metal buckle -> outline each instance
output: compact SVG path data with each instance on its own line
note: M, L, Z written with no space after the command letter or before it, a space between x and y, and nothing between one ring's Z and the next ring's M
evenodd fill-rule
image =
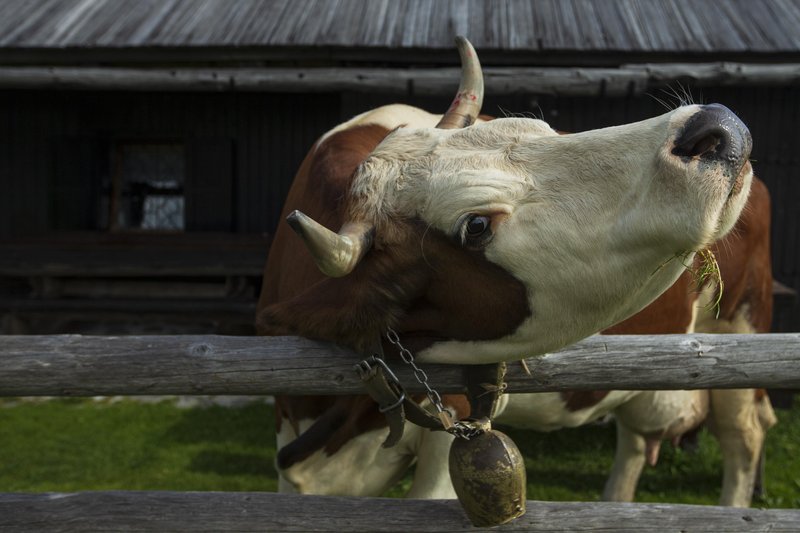
M405 391L401 391L400 396L396 402L388 406L379 406L378 409L380 413L385 413L393 410L402 405L406 398Z
M377 367L383 368L387 382L395 384L395 392L399 391L400 395L398 399L393 403L387 406L378 406L379 412L384 413L395 409L401 405L406 399L406 393L397 377L383 359L374 355L358 363L355 367L361 379L364 380L370 378L373 371Z
M356 364L355 368L359 373L360 376L363 380L372 371L375 366L380 366L387 374L388 378L397 385L400 385L400 381L382 358L374 355Z

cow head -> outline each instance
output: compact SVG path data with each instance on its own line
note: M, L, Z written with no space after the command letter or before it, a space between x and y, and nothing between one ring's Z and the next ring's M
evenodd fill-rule
M745 202L752 178L749 131L728 108L714 104L685 106L643 122L560 136L540 119L504 118L456 129L405 126L392 130L356 169L340 207L346 221L339 236L297 213L290 217L323 271L333 277L311 287L296 299L267 309L263 322L287 326L285 332L316 336L358 346L390 325L398 327L410 337L423 339L417 346L422 361L481 364L554 351L636 313L669 287L691 261L691 253L721 237L733 226ZM338 306L337 313L318 313Z

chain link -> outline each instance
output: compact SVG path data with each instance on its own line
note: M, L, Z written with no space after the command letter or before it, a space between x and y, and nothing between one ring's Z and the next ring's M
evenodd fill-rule
M437 391L430 387L427 374L415 363L415 359L412 353L401 344L398 334L392 328L387 328L387 338L391 344L395 345L399 349L399 354L403 361L413 369L414 375L417 381L425 387L428 398L439 413L444 412L441 396Z
M449 416L443 405L441 395L429 385L427 373L416 364L414 356L408 349L404 347L400 341L399 336L392 328L387 328L386 336L389 342L398 348L401 359L413 369L415 378L419 383L425 387L428 398L438 413L445 413ZM452 428L446 430L457 437L468 440L481 434L484 431L470 424L460 421L455 421Z

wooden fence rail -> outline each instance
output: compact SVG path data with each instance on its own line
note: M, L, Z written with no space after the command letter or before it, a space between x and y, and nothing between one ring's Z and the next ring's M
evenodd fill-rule
M423 68L313 67L275 68L249 68L143 67L1 66L0 71L0 89L24 89L48 87L62 89L107 90L308 92L332 92L345 91L427 95L451 94L453 81L460 78L460 69L451 67ZM797 85L800 80L800 67L797 63L771 64L714 62L710 63L668 63L632 64L611 68L593 67L573 68L551 67L484 67L483 72L486 94L536 93L569 96L622 96L640 94L678 80L689 80L692 85L746 86L751 85Z
M347 349L295 337L149 336L125 337L54 336L0 336L0 396L65 396L179 394L343 394L363 392L352 366L360 357ZM343 531L458 531L473 530L456 501L436 501L291 495L262 493L112 491L99 492L32 494L0 493L0 531ZM509 365L509 392L537 392L573 389L675 389L760 387L800 388L800 334L734 335L596 336L557 353L526 360L533 375L527 375L521 365ZM544 502L530 502L526 516L492 530L513 531L800 531L800 511L784 509L759 510L687 505ZM425 365L432 384L444 393L463 390L463 374L457 366ZM408 390L419 391L411 374L399 363L393 365Z
M137 492L115 491L62 494L0 494L0 531L18 532L73 531L80 532L99 531L238 532L265 531L300 532L316 531L333 532L445 532L474 530L456 501L302 496L268 493L225 493ZM490 529L493 531L576 531L722 532L796 532L800 530L800 511L780 509L765 510L686 505L652 504L548 502L528 501L526 514L509 524Z
M349 350L324 343L293 337L158 336L103 337L58 335L50 336L0 336L0 396L56 396L206 394L247 395L270 394L351 394L364 392L352 366L361 358ZM590 390L611 389L626 390L772 387L777 388L800 388L800 334L728 335L595 336L559 352L526 360L532 375L525 374L522 365L511 364L507 380L510 392L538 392L577 389ZM424 365L434 387L443 392L463 391L463 372L457 365ZM421 388L402 362L391 365L410 392L421 392Z

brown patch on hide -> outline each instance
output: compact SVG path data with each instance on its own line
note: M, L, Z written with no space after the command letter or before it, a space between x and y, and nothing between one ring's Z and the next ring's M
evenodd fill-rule
M276 397L276 414L279 420L288 419L298 437L278 451L277 464L279 468L286 469L306 459L319 450L323 450L328 456L332 456L351 440L369 431L380 429L386 426L385 417L379 411L375 402L365 394L355 396L313 396L297 397L282 396ZM443 405L453 411L457 420L468 417L470 413L469 403L464 395L442 395ZM304 419L316 420L305 432L299 434L299 422ZM411 399L419 403L425 399L425 395L416 395Z
M641 311L626 320L606 329L601 333L610 335L629 334L659 334L686 333L692 322L693 307L698 295L694 288L694 283L691 273L685 271L672 286L653 302Z
M335 231L345 222L344 218L347 206L343 205L356 168L390 131L386 128L375 125L362 125L331 135L322 143L314 146L304 160L296 175L288 194L266 264L262 289L258 304L259 310L269 305L292 297L325 278L316 266L299 238L284 220L292 210L299 209L318 222ZM258 333L263 335L278 334L271 331L271 325L257 323Z
M403 241L390 248L370 251L352 273L342 278L325 278L293 297L265 307L259 312L257 320L261 330L276 334L302 335L311 338L336 342L363 352L384 334L387 326L395 324L407 306L422 294L430 278L422 257L414 244L414 235L398 227L396 234L405 236Z
M747 306L748 321L758 333L770 332L773 310L772 277L770 243L770 224L771 212L769 192L763 182L754 176L747 203L733 230L723 239L711 247L718 261L724 286L720 307L719 320L733 320L743 307Z
M336 431L330 434L325 443L325 452L331 456L349 441L357 436L372 430L379 429L386 425L384 415L379 412L377 404L367 396L356 396L347 398L345 416L336 427Z
M598 404L608 395L609 391L566 391L561 393L561 399L565 402L565 406L569 411L573 412L592 407Z
M275 396L276 431L280 431L284 421L288 422L292 427L295 434L299 434L299 422L304 419L316 419L334 404L339 396Z
M335 398L319 396L294 398L288 401L285 396L279 400L283 407L290 405L296 412L296 407L291 404L305 405L319 411L315 416L309 411L303 417L296 419L297 423L301 418L316 418L313 424L300 436L279 450L276 458L278 467L284 469L304 460L322 448L329 456L337 452L346 442L359 435L373 429L379 429L385 425L384 418L370 397L360 396L340 396ZM297 433L297 426L295 422L294 426Z
M454 243L450 238L439 231L420 227L423 232L415 248L422 250L421 258L430 278L425 291L405 312L398 327L401 335L416 352L439 340L452 339L461 341L497 339L513 333L531 313L524 285L506 271L486 259L481 252L467 250Z
M754 402L759 403L769 396L766 389L754 389Z
M467 418L471 415L470 403L465 395L451 395L445 394L441 396L443 404L453 410L455 420L461 420Z

